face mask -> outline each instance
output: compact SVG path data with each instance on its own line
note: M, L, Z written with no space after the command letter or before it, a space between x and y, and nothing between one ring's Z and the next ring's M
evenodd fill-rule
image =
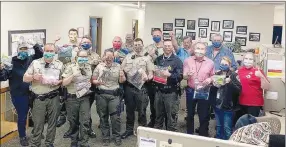
M44 55L44 58L48 59L52 59L55 55L55 53L53 52L44 52L43 57Z
M28 52L23 51L19 51L21 52L18 52L18 58L21 60L23 60L27 58L28 56Z
M118 42L114 43L113 44L113 48L116 49L120 49L121 47L121 43L116 43Z
M212 42L213 47L215 48L219 48L221 46L221 42Z
M224 71L228 71L229 70L229 66L227 65L221 64L220 66L220 70Z
M161 37L159 36L157 37L153 37L153 41L156 43L159 43L161 41Z
M87 50L91 48L91 44L89 43L83 43L85 44L81 44L81 47L85 50Z
M244 59L243 64L246 68L251 68L253 65L253 60L245 60Z
M204 51L200 50L195 50L195 56L198 57L203 57L205 55Z
M77 61L79 64L83 64L88 62L88 58L84 57L79 57L78 56Z

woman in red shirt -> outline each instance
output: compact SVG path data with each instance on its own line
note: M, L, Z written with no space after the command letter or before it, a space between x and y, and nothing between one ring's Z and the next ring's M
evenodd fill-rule
M258 117L261 109L264 104L263 91L263 89L268 90L270 85L269 81L266 77L262 70L259 69L255 67L254 66L255 61L254 54L249 52L247 53L246 53L243 59L243 63L242 67L238 70L238 73L240 80L242 88L240 95L239 102L241 106L241 110L243 114L250 114L256 117Z

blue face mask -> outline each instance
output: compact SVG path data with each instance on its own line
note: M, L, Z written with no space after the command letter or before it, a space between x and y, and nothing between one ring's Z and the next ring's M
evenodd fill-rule
M44 58L48 59L52 59L55 55L55 53L53 52L44 52L43 54Z
M221 42L212 42L213 47L215 48L219 48L221 46Z
M221 64L220 66L220 70L224 71L228 71L229 70L229 66L227 65Z
M91 44L87 43L83 43L85 44L81 44L81 47L85 50L87 50L91 48Z
M25 60L28 56L28 52L24 51L20 51L19 53L18 51L18 59L23 60Z
M88 58L84 57L79 57L78 56L77 61L79 64L83 64L88 62Z
M159 36L155 36L157 37L153 37L153 41L157 43L159 43L161 41L161 37Z

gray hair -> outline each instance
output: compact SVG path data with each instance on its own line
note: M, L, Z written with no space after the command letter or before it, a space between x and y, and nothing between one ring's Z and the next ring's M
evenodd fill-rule
M213 41L215 37L219 37L218 36L222 39L220 40L223 41L223 38L221 34L217 33L216 33L212 36L211 40Z
M44 51L47 45L48 46L55 48L54 49L56 53L58 48L54 45L56 44L53 43L46 43L44 46Z
M185 36L184 35L183 40L190 39L190 41L192 41L192 37L190 36Z
M88 56L88 51L86 50L80 50L77 52L77 56L80 56L78 55L82 52L85 52Z
M196 49L197 45L201 44L202 45L205 47L206 50L207 44L206 42L196 42L193 46L194 49Z

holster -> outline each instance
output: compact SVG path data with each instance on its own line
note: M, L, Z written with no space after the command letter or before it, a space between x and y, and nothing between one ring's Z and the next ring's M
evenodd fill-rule
M32 110L33 106L33 103L35 99L35 97L33 96L31 91L27 92L29 93L29 106Z
M67 94L67 88L65 87L60 87L59 89L60 103L62 103L66 100L68 95L67 96L68 92Z

